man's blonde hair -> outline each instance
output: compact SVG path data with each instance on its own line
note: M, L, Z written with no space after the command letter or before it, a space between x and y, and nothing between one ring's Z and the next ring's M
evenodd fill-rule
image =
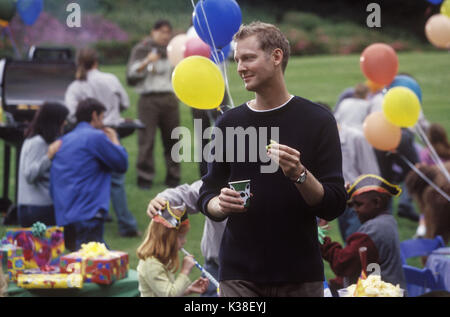
M236 42L251 36L256 35L262 50L270 54L277 48L281 49L283 53L282 69L283 74L287 66L290 53L290 46L289 42L284 34L274 25L257 21L247 25L242 25L238 31L234 36L234 39Z

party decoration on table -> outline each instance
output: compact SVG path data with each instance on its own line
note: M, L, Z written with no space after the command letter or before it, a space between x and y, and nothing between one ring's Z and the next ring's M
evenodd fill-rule
M366 78L380 85L387 85L392 82L398 70L398 58L394 49L389 45L382 43L374 43L364 49L360 57L360 66L362 71Z
M79 251L70 253L66 255L61 256L60 261L60 268L62 273L79 273L83 275L85 282L90 282L100 284L110 284L117 280L125 278L128 276L129 264L128 254L124 252L108 250L103 243L94 242L90 242L82 245Z
M34 24L39 17L43 9L43 0L18 0L17 3L17 10L22 20L26 25L30 26Z
M413 91L421 103L422 103L422 93L421 89L419 85L415 79L407 75L397 75L387 88L387 90L388 90L395 87L403 87L408 88Z
M204 110L217 108L221 103L224 97L225 91L225 83L219 68L210 60L202 56L190 56L180 62L175 69L172 75L172 83L175 94L182 102L191 107Z
M414 126L417 122L419 118L420 112L420 102L418 98L414 92L410 89L405 87L395 87L388 90L388 91L384 97L382 106L384 115L389 122L397 126L405 128Z
M2 244L0 247L0 260L2 267L4 273L7 273L10 281L16 281L18 275L24 271L25 267L25 260L23 254L23 249L17 245L7 244Z
M427 38L431 44L438 48L446 49L450 49L450 17L443 14L435 14L428 19L425 26L425 34Z
M22 274L59 274L61 271L59 267L60 266L44 266L40 268L28 269L23 270Z
M211 57L211 47L199 38L197 37L193 37L188 39L185 45L184 57L195 56L195 55L204 57L209 58Z
M45 232L44 229L43 224L35 224L29 228L19 228L7 229L6 236L10 243L22 247L25 260L25 268L38 268L47 265L59 265L59 258L65 250L64 237L64 227L46 227Z
M401 128L389 122L381 111L378 112L374 112L366 117L363 123L363 131L366 138L369 143L375 148L381 151L391 151L396 149L400 143L401 139Z
M363 286L362 281L366 279L367 277L367 270L366 272L367 264L367 247L361 247L360 246L359 251L361 266L362 267L360 277L359 277L354 291L353 296L357 297L362 295L363 290Z
M241 9L235 0L200 0L195 6L193 14L193 21L194 27L199 37L206 43L213 48L213 50L222 48L229 44L232 40L233 36L238 30L242 22L242 16Z
M40 238L44 238L46 230L47 230L47 226L44 224L40 222L37 222L32 225L31 229L33 236Z
M17 286L22 288L29 289L63 289L72 288L81 289L83 286L83 276L80 274L20 274L17 279Z
M108 255L110 251L107 249L104 243L94 242L89 242L89 243L81 245L81 249L79 250L79 254L84 258L91 258L103 256Z
M177 66L179 62L183 60L185 56L184 55L186 48L186 44L189 39L185 33L177 35L176 36L172 38L167 47L167 57L172 66Z
M404 297L404 290L400 288L399 283L395 286L389 283L382 281L380 275L372 274L366 278L362 280L358 280L359 284L353 284L345 289L345 297ZM357 287L359 287L359 291L355 293ZM342 289L337 292L341 293Z

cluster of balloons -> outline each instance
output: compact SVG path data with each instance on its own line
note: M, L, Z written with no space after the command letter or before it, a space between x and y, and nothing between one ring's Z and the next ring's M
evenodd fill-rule
M175 36L168 45L167 50L168 59L175 67L172 77L172 84L176 95L182 102L191 107L199 109L213 109L219 107L224 97L225 91L225 82L218 64L224 61L230 52L233 35L237 32L242 22L241 9L235 0L200 0L195 6L193 16L194 35L182 34Z
M388 45L383 43L376 43L367 47L363 52L360 58L360 66L363 73L367 79L368 86L372 92L386 87L382 105L382 111L371 113L365 120L363 124L364 135L368 141L374 148L384 151L392 151L397 148L401 140L401 128L413 127L418 121L421 109L422 93L419 85L412 77L405 75L397 75L398 67L398 58L394 49Z
M440 14L436 14L430 17L427 21L425 27L425 33L427 38L431 44L438 48L450 49L450 0L445 0L442 4L440 8ZM432 4L438 4L443 1L440 1Z
M5 21L10 22L15 15L17 11L22 20L26 25L30 26L34 24L40 15L43 9L43 0L17 0L17 2L14 0L0 0L0 19Z

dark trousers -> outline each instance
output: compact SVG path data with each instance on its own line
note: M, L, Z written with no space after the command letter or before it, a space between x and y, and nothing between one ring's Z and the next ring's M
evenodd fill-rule
M129 234L137 231L137 224L136 220L134 216L128 208L126 195L125 188L125 173L121 173L111 172L111 202L118 221L119 233L123 235Z
M323 282L294 283L274 284L276 285L268 284L268 285L239 280L220 281L220 296L223 297L323 297L324 291Z
M64 231L65 245L66 249L72 251L76 251L80 249L82 244L92 242L96 242L105 243L103 238L104 226L104 220L102 216L99 216L92 219L78 222L70 224L64 227Z
M150 93L152 94L141 95L138 105L138 116L145 126L145 129L138 129L138 148L137 171L138 178L148 182L152 182L155 176L155 166L153 153L154 149L156 131L158 127L160 128L164 151L164 156L167 170L166 181L180 181L180 164L175 162L171 156L171 150L178 140L171 138L172 130L180 125L180 118L178 101L173 93Z
M21 227L30 227L36 222L41 222L48 226L55 226L55 222L54 207L53 205L47 206L23 205L18 205L18 220Z

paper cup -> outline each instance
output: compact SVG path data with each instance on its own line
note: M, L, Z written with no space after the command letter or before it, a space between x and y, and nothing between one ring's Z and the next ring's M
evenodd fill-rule
M228 183L231 189L232 189L238 192L243 200L244 200L244 207L248 208L250 204L250 180L241 180L243 181L238 181L230 182Z

